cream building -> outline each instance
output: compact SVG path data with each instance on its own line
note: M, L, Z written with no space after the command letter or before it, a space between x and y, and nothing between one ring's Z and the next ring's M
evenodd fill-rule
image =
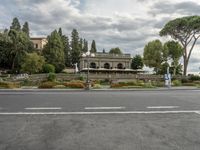
M34 45L34 49L35 48L39 50L42 50L47 43L47 38L43 37L33 37L29 39L33 42Z

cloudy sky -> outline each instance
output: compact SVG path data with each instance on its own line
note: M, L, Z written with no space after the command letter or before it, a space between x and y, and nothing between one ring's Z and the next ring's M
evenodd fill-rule
M10 26L13 17L18 17L21 23L28 20L31 30L31 36L46 36L53 30L57 28L62 27L65 34L69 36L73 28L77 29L82 37L86 38L90 42L95 39L99 52L104 48L108 51L111 47L119 47L126 53L130 53L133 55L138 54L142 54L144 46L148 41L156 39L166 40L168 38L162 38L158 36L160 30L169 20L184 16L193 15L200 15L200 0L2 0L0 4L0 30ZM197 46L193 52L189 67L189 72L198 72L200 65L200 48Z

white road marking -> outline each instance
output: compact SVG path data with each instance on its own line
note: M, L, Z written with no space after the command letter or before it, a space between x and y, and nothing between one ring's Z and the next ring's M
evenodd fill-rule
M164 108L168 109L179 108L179 106L149 106L146 108L151 109L166 109Z
M118 114L172 114L189 113L195 113L200 114L200 110L182 110L178 111L122 111L106 112L0 112L0 115L101 115Z
M59 107L32 107L28 108L23 108L26 110L61 110L63 108Z
M121 109L125 109L127 107L85 107L85 110L106 110L111 109L112 110Z

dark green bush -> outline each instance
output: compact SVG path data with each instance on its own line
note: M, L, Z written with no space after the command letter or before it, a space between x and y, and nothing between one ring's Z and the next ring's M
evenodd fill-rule
M46 73L55 73L55 67L51 64L45 64L43 67L43 72Z
M196 81L200 80L200 76L196 75L193 75L188 78L192 81Z
M68 82L64 83L64 86L70 88L85 88L85 87L84 83L78 82Z
M52 81L52 82L56 80L56 74L54 73L49 73L47 79L48 81Z

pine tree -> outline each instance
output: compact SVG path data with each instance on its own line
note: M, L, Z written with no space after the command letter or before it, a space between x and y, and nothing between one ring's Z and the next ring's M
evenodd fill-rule
M81 50L79 42L79 35L76 29L73 29L71 36L71 60L72 64L78 63L79 64Z
M18 18L14 18L11 26L10 25L10 29L17 30L15 31L20 31L21 30L21 26L19 21Z
M29 38L29 26L28 22L25 22L22 29L23 32L26 33L26 34Z
M95 40L93 40L91 46L91 51L92 53L96 53L97 52Z
M62 39L59 33L56 30L52 32L50 36L48 36L48 42L44 48L43 53L43 54L46 59L47 63L51 64L55 66L56 72L60 72L64 69L65 65L64 54L64 48Z

